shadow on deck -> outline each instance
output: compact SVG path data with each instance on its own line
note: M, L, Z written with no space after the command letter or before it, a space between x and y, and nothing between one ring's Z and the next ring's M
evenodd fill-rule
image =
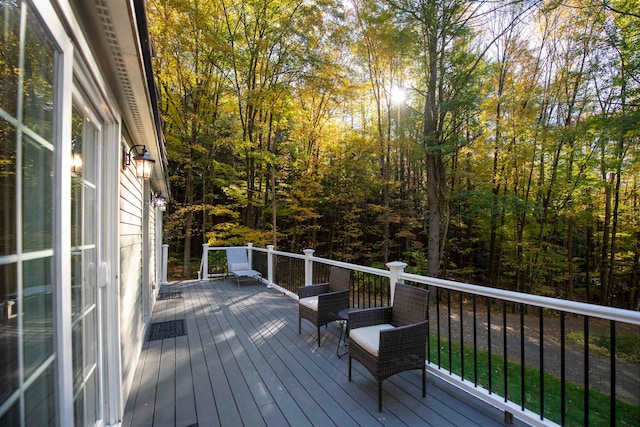
M184 319L185 334L175 337L145 341L129 396L122 425L127 427L162 426L284 426L373 426L377 425L414 426L504 426L503 413L428 375L427 398L421 399L420 371L406 372L395 376L383 382L383 413L377 413L377 385L370 374L357 362L353 362L353 382L347 381L348 358L335 356L340 326L336 323L322 329L322 346L317 348L315 327L304 320L302 334L297 334L297 302L263 285L246 284L239 287L232 281L219 280L206 282L192 281L177 282L163 286L161 291L167 298L156 302L151 323Z

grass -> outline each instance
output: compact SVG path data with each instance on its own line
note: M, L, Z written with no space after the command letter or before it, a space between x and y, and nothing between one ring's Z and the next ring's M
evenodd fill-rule
M585 425L584 388L566 381L565 386L565 426ZM557 423L561 424L561 381L553 375L544 373L544 417ZM609 395L590 389L588 408L588 426L610 426L610 400ZM524 380L525 384L524 407L536 413L540 413L540 370L525 366ZM453 374L461 375L460 351L460 343L451 342L452 363L449 367L449 341L440 338L440 365L443 370L450 370ZM520 393L521 383L520 365L507 361L507 397L509 401L521 406L521 397ZM640 407L616 400L616 426L640 426ZM491 359L492 371L492 392L504 398L504 362L502 356L492 355ZM479 350L476 355L477 359L477 385L489 390L489 352ZM474 360L472 347L464 346L464 379L474 382ZM436 364L438 360L437 349L437 337L431 334L429 360Z
M616 355L617 359L636 364L640 364L640 344L639 340L636 336L623 334L616 334ZM611 340L609 332L604 330L599 329L590 332L589 337L589 347L591 351L606 357L610 357ZM567 334L567 342L584 347L584 332L572 332Z

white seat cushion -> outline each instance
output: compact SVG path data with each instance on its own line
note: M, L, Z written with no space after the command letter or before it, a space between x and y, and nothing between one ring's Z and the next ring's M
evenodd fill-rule
M356 343L370 353L376 356L378 355L380 339L380 330L391 329L395 327L390 324L378 324L370 326L349 330L349 340Z
M318 296L310 296L312 297L307 297L299 299L299 303L304 306L314 311L318 311Z

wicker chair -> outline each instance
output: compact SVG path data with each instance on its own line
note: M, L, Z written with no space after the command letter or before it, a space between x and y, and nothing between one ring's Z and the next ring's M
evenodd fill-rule
M301 321L303 318L308 320L316 326L318 331L318 346L320 346L320 327L326 325L330 322L337 320L338 314L341 310L349 308L349 288L351 277L351 270L338 267L332 266L328 283L309 285L298 288L299 304L299 335L301 332Z
M378 411L382 412L382 381L394 374L413 369L422 369L422 396L426 398L426 374L425 363L426 341L428 333L428 323L426 319L428 306L428 290L402 284L396 284L393 306L353 311L349 313L349 382L352 376L352 358L357 360L370 371L378 383Z

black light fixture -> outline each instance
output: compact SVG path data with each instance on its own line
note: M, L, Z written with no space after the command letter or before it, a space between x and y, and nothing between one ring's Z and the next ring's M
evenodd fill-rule
M135 145L127 151L126 147L123 147L123 156L122 167L125 171L131 164L131 152L137 147L142 147L142 154L137 154L132 158L135 163L136 175L138 178L142 178L146 180L150 179L153 166L155 161L149 154L145 145Z

